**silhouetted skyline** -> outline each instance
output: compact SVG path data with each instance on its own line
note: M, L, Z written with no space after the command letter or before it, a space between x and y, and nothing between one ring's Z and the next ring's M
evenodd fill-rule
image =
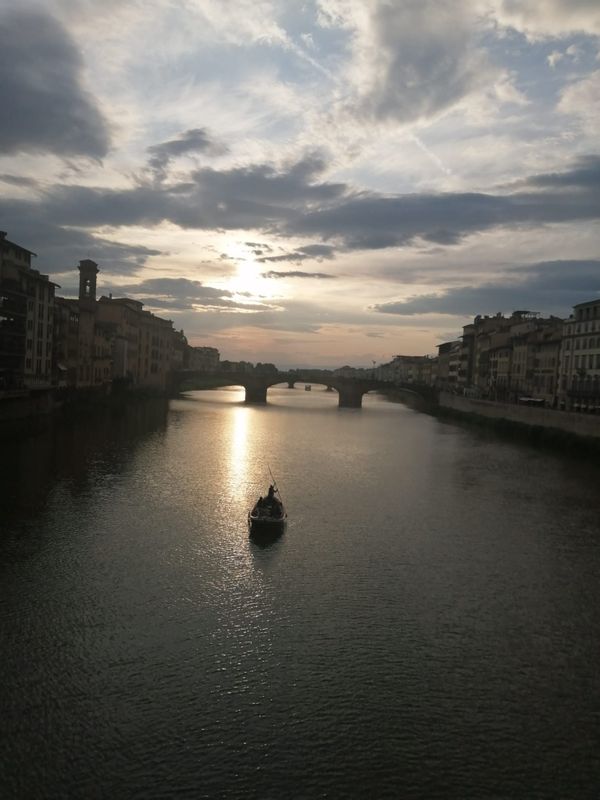
M600 158L597 139L600 92L600 7L581 1L437 0L313 0L308 3L187 0L176 6L166 0L138 4L24 0L17 9L0 10L1 119L0 124L0 226L12 240L39 254L33 265L61 285L61 295L76 295L79 259L92 258L100 265L99 293L131 296L186 331L191 343L217 347L224 358L292 364L368 364L389 360L395 353L424 354L457 335L473 315L525 309L567 317L573 305L599 296Z

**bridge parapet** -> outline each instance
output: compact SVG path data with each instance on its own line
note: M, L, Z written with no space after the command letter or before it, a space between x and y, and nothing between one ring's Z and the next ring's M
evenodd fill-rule
M204 372L193 370L182 370L174 374L174 386L177 391L181 391L185 383L191 384L190 388L205 389L236 385L243 386L245 390L245 403L266 404L268 388L279 383L287 383L291 388L296 381L321 384L335 389L339 396L338 407L357 408L362 407L362 396L369 391L397 390L409 392L429 402L434 399L436 391L431 387L414 384L395 384L372 378L356 378L339 376L328 370L300 370L269 372Z

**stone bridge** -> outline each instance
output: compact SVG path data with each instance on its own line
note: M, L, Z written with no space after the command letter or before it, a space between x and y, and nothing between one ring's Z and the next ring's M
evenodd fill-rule
M272 386L285 383L292 389L296 382L325 385L336 390L339 397L338 404L339 408L361 408L363 395L371 391L384 391L393 389L401 392L406 391L427 401L431 401L434 391L431 387L422 387L414 384L404 386L382 381L374 378L360 377L343 377L326 370L300 370L269 372L214 372L210 373L192 370L184 370L174 373L173 380L175 392L196 389L208 389L229 386L243 386L245 390L245 403L264 404L267 400L267 391Z

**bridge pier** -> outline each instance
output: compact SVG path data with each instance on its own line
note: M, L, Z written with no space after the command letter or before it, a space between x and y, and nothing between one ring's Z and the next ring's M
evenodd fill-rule
M249 384L245 384L245 403L250 404L266 404L267 400L267 386L263 385Z
M338 386L339 399L338 406L341 408L362 408L362 398L364 393L364 389L359 387L346 385L342 386Z

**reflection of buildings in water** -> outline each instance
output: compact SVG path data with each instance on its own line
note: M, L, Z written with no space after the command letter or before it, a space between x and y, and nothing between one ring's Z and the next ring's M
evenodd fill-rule
M85 491L90 487L90 471L101 464L103 472L114 474L121 472L145 437L166 427L168 402L161 399L112 408L77 406L65 412L70 415L47 421L49 426L36 435L16 440L2 442L3 457L0 461L0 480L6 492L3 511L7 513L35 512L43 508L54 486L61 480L73 496Z

